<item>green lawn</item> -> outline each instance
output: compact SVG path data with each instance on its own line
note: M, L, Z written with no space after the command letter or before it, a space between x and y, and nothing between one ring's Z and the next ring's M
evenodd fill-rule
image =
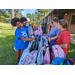
M11 29L11 25L9 24L4 23L0 23L0 29L2 29L1 33L0 34L0 65L14 65L12 64L16 65L17 64L16 59L16 54L13 48L14 46L14 42L15 38L14 31L16 31Z
M0 29L2 29L1 33L0 34L0 65L17 65L16 58L16 54L13 48L14 48L14 43L16 36L15 38L14 31L16 31L11 29L11 25L9 24L4 23L0 23ZM75 45L71 44L70 45L70 50L68 52L67 58L75 58Z

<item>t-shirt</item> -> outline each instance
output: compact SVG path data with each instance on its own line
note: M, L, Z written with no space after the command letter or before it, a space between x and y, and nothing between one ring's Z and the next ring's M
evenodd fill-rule
M27 28L28 30L28 26L26 26L24 27L21 28Z
M19 38L22 36L24 37L22 38L28 38L28 30L27 29L22 27L22 29L17 28L15 32L16 40L15 38L14 46L19 49L22 50L23 50L28 47L29 43L29 41L23 41Z
M65 48L61 48L64 50L66 56L67 54L67 52L69 48L70 44L71 37L68 31L67 30L63 30L60 34L59 36L56 44L61 45L64 43L67 43L68 45L66 49Z
M54 30L52 27L52 29L49 33L49 37L52 38L59 35L61 32L58 28L57 26ZM52 40L51 39L50 44L51 50L52 48L52 46L55 45L57 40Z

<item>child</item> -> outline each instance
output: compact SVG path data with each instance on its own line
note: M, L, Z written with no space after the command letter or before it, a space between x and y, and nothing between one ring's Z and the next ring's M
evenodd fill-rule
M66 30L68 25L66 20L64 19L62 19L58 21L58 29L62 30L61 31L61 32L59 36L56 44L58 44L64 51L64 52L66 56L69 49L71 37L68 31Z
M11 21L11 23L12 25L17 27L17 30L16 28L15 33L16 39L14 43L14 48L16 52L17 60L18 63L19 61L19 53L20 51L22 56L22 54L24 49L28 47L29 41L34 40L35 40L35 37L31 38L28 38L27 29L26 28L22 28L21 23L19 18L13 18Z
M23 28L27 28L28 30L28 26L26 26L26 21L28 20L24 17L20 18L20 20L21 24L22 22Z

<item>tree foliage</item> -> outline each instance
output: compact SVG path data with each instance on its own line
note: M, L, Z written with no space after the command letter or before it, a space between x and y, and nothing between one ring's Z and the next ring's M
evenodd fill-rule
M11 20L11 9L0 9L0 22L5 21L5 22L8 21L10 22ZM22 16L23 18L22 11L24 11L24 9L14 9L14 13L15 17L21 18Z
M34 13L36 14L33 14L27 13L26 17L31 18L29 19L37 22L37 23L41 22L42 24L42 19L46 17L47 13L48 15L51 10L52 9L36 9L38 10Z

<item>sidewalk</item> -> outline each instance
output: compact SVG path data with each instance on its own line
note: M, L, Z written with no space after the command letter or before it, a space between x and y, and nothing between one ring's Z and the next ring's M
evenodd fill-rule
M71 36L71 43L74 44L75 44L75 38Z

